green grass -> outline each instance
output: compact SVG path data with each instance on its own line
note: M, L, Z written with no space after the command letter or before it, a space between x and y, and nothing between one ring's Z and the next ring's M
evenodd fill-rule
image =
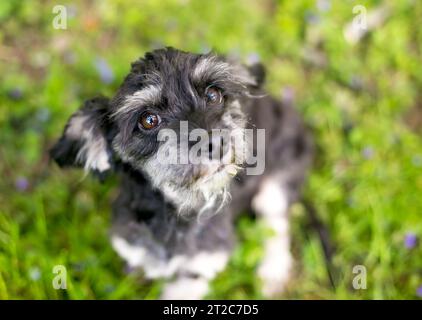
M83 179L82 171L61 171L47 159L47 151L59 134L68 118L84 100L99 94L112 95L129 69L129 63L147 51L165 45L202 53L212 47L218 52L235 54L244 59L257 53L268 68L267 89L278 98L293 93L296 105L315 135L317 156L304 193L329 231L335 251L332 263L334 287L330 282L320 241L302 205L296 205L292 211L293 252L296 259L295 276L283 298L318 299L415 299L422 282L422 253L420 243L410 250L404 246L404 237L411 232L422 238L422 94L422 1L331 1L328 10L317 9L316 1L147 1L136 4L123 1L95 1L89 6L81 1L62 1L68 8L68 30L55 30L52 26L54 1L0 1L0 71L0 299L115 299L155 299L159 294L161 283L148 283L139 275L126 275L123 263L109 245L110 203L117 193L115 179L102 185L91 178ZM261 298L255 268L261 255L261 244L266 235L263 227L246 218L239 222L238 235L240 241L227 269L213 283L210 298ZM342 29L355 18L351 10L355 4L364 4L369 11L386 5L391 13L384 23L354 46L345 40ZM54 265L67 266L68 290L54 290L52 285ZM355 290L352 285L354 265L365 265L367 272L367 290ZM114 76L110 83L103 83L94 64L99 58L107 62ZM23 191L16 187L17 182L24 186L26 179L29 184Z

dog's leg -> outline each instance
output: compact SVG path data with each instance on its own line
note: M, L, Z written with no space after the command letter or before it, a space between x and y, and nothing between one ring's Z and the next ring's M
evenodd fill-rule
M267 297L273 297L278 295L283 292L289 279L293 261L290 250L290 240L288 215L289 203L288 194L281 183L273 179L266 179L262 182L258 192L252 201L252 207L260 218L265 222L265 224L273 230L274 234L268 238L265 242L264 256L258 270L258 274L262 281L263 289L263 294Z
M196 300L204 298L209 291L209 283L218 273L224 269L228 261L229 255L229 251L219 251L211 252L203 251L187 259L180 270L179 276L174 281L170 282L165 286L160 299L169 300L182 300L180 299Z
M166 285L161 295L161 299L166 300L197 300L201 299L208 293L209 289L209 279L201 277L180 276L173 281L167 284Z

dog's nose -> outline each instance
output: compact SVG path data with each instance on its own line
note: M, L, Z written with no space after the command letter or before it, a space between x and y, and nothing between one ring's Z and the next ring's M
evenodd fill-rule
M213 144L211 143L209 143L209 149L208 150L209 154L212 154L213 148Z
M219 136L215 136L217 137L211 137L211 140L208 147L209 157L210 160L216 160L221 161L224 156L227 152L228 148L229 147L224 145L224 141L223 137Z

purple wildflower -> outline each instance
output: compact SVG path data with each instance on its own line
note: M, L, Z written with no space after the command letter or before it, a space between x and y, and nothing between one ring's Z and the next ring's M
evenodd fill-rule
M318 0L317 3L317 7L320 11L325 12L329 10L330 10L331 6L331 2L328 0Z
M124 273L129 275L130 274L134 273L136 270L136 268L128 265L126 264L123 270Z
M15 182L15 186L17 190L22 192L27 190L29 187L29 181L24 177L18 177Z
M353 75L350 80L349 83L350 87L354 90L361 90L364 86L364 84L362 78L358 75Z
M418 287L416 291L416 294L417 296L422 298L422 285Z
M39 268L37 267L32 267L29 271L29 278L34 281L36 281L40 279L41 277L41 272Z
M284 87L282 90L282 100L287 104L291 104L294 102L295 98L295 92L293 88L291 87Z
M321 19L319 15L311 11L307 11L306 13L305 11L305 17L306 21L310 24L317 24L319 23Z
M44 107L42 108L41 108L37 111L36 116L37 120L39 120L41 122L47 122L50 118L50 112L48 108Z
M407 249L411 249L415 247L417 245L418 239L416 234L412 233L407 233L405 236L404 241L404 245Z
M202 44L200 47L200 53L206 54L210 53L212 49L211 48L208 44Z
M101 58L97 58L94 62L95 67L99 75L102 82L106 84L109 84L113 82L114 78L114 74L108 63L103 59Z
M23 93L22 89L18 88L14 88L10 90L9 89L8 94L9 98L16 101L21 99L23 97Z
M247 58L247 62L251 65L259 63L261 61L260 56L258 53L254 52L252 53L250 53Z
M76 16L78 12L77 7L74 5L68 5L66 6L67 12L67 14L68 18L72 18L76 17Z
M365 159L369 160L369 159L373 158L374 153L374 149L370 146L365 147L362 151L362 155Z
M418 155L415 155L412 159L412 164L416 167L421 167L422 165L422 156Z

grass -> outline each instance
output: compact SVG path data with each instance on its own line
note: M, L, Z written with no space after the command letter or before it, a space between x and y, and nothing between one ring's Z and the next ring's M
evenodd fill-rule
M420 243L405 246L406 236L422 237L422 98L420 93L422 88L422 3L418 1L251 1L171 1L131 3L124 1L62 1L68 8L67 30L57 30L52 27L54 1L0 1L0 58L1 62L0 107L0 299L155 299L159 294L161 282L148 283L139 275L129 275L109 244L110 204L116 193L116 179L101 184L77 170L61 171L47 159L47 151L59 134L68 118L84 100L100 93L111 96L128 71L129 63L149 50L166 45L201 53L212 48L218 52L234 54L245 60L258 55L268 68L267 88L274 96L293 100L314 134L317 146L317 156L304 193L329 232L334 251L331 269L334 286L330 281L323 249L317 232L312 226L303 205L297 203L292 210L293 252L296 259L295 276L283 298L318 299L415 299L422 284L422 254ZM213 282L210 298L261 298L255 268L261 255L261 244L266 234L262 227L245 218L238 223L239 243L227 269ZM369 13L382 7L390 13L383 23L369 31L368 35L354 45L346 41L342 30L355 18L352 11L356 4L364 5ZM55 290L52 286L54 265L64 265L67 269L68 290ZM353 289L353 267L362 264L367 271L367 289Z

